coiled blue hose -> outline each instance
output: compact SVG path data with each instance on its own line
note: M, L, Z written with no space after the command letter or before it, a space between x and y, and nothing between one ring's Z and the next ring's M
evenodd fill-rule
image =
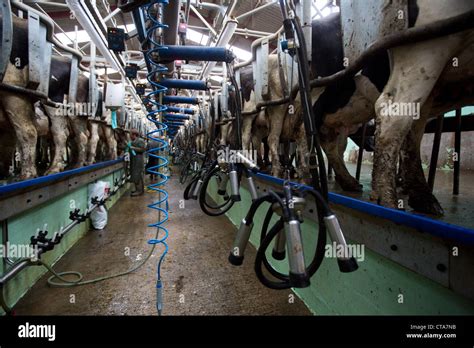
M159 49L166 49L160 43L156 42L154 35L156 30L167 28L168 26L160 22L150 14L152 9L156 4L168 5L169 0L152 0L147 6L146 10L147 18L151 21L152 25L147 31L147 38L149 41L149 49L145 54L145 58L152 68L147 75L148 82L153 86L153 91L146 95L145 99L145 103L149 102L157 108L148 112L147 119L155 124L157 129L147 133L147 138L152 141L156 141L159 145L158 147L151 149L147 152L149 156L158 160L158 164L147 169L148 173L155 175L159 178L157 182L148 186L149 189L159 194L159 200L147 206L158 212L158 222L148 225L148 227L157 228L157 237L160 231L164 231L164 236L160 238L150 239L147 243L153 245L162 244L165 248L158 262L157 269L157 281L156 285L157 307L158 315L161 315L163 307L163 287L161 279L161 267L164 259L168 251L168 244L165 242L169 234L167 229L162 225L169 220L168 192L161 187L165 186L169 178L164 172L167 169L169 162L166 155L169 147L168 142L166 139L168 127L165 123L159 121L158 116L168 108L160 103L161 95L167 91L167 88L161 85L156 81L159 77L155 75L168 71L167 68L159 64L154 61L152 55L157 53Z

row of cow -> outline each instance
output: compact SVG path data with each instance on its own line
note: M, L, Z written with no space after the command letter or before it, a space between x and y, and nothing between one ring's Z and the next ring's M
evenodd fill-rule
M360 73L328 86L312 89L313 108L318 124L321 144L342 188L349 191L360 191L362 187L347 169L343 159L348 137L373 118L376 123L374 165L371 198L380 204L395 208L400 206L397 182L408 196L409 205L419 211L439 215L444 212L426 182L420 158L420 144L426 123L430 118L471 103L473 99L474 55L474 30L467 30L456 34L393 48L367 60ZM0 152L0 175L5 175L10 169L15 147L19 148L21 167L20 179L25 179L37 176L38 153L50 158L40 160L49 164L44 174L56 173L64 169L66 149L70 149L68 166L77 167L90 164L97 160L98 144L103 150L100 159L115 159L118 151L124 150L128 141L128 132L122 128L112 128L110 124L110 111L100 105L95 114L69 114L64 118L64 108L54 108L26 95L0 89L0 133L2 141ZM239 69L243 111L241 143L244 150L257 149L261 163L271 162L271 174L280 177L284 175L279 151L281 143L296 142L297 162L296 169L297 177L304 181L310 177L306 157L308 152L301 107L298 96L291 107L287 104L269 106L256 113L248 113L256 108L257 101L252 67ZM345 58L340 13L312 22L312 77L325 77L343 70ZM28 82L27 25L25 20L14 17L14 43L9 63L2 83L25 88ZM456 0L448 5L444 1L416 0L411 8L409 27L416 27L471 11L474 7L471 1ZM71 73L71 59L53 55L51 62L49 97L51 101L61 104L68 93ZM207 141L215 131L209 117L212 106L210 101L195 121L188 122L178 133L177 141L185 135L194 137L198 152L205 152ZM291 89L284 85L278 54L268 56L268 100L277 100L285 97L284 91ZM216 121L218 142L223 145L235 142L235 124L231 112L220 115ZM88 103L89 79L82 72L78 79L76 103ZM387 112L394 105L415 106L410 114ZM268 155L262 150L262 142L267 145ZM51 144L48 150L37 144Z
M129 128L138 128L145 132L145 127L137 116L133 121L129 109L124 107L113 110L106 108L103 102L103 87L98 85L97 106L89 100L90 95L89 77L81 70L77 79L77 95L74 103L65 103L65 96L69 94L73 59L64 56L52 55L50 65L49 89L48 97L56 106L23 93L0 89L0 178L11 178L17 162L19 173L15 178L22 180L60 172L66 168L71 169L89 165L99 161L115 159L124 152L129 139ZM26 20L13 15L13 47L2 83L6 85L28 88L28 25ZM113 111L115 119L123 122L112 122Z
M420 157L420 146L426 123L432 118L447 112L474 103L474 30L467 30L455 34L393 48L370 58L359 73L329 86L312 89L313 110L318 122L321 145L336 175L336 180L345 191L362 191L362 186L347 170L343 157L349 135L354 133L365 123L374 120L376 124L374 160L371 199L379 204L394 208L401 208L400 192L408 196L408 204L417 211L437 215L443 215L443 209L427 184ZM298 96L291 108L286 104L266 107L253 114L245 113L256 109L255 89L253 71L250 66L240 70L240 81L244 114L242 122L242 150L257 149L261 162L265 155L261 151L263 141L268 144L272 175L283 177L279 148L281 143L293 142L297 144L297 160L296 171L299 178L305 180L310 176L306 159L307 147L301 107ZM345 62L340 13L335 13L323 19L312 21L312 77L329 76L345 69ZM417 0L409 10L410 27L417 27L472 11L474 7L473 1L457 0L451 2L441 1ZM277 54L271 54L268 58L268 72L269 100L278 100L284 97L281 73ZM222 123L220 131L220 144L233 144L235 137L232 122ZM209 137L211 129L196 139L201 144L203 136ZM408 105L402 112L398 109Z

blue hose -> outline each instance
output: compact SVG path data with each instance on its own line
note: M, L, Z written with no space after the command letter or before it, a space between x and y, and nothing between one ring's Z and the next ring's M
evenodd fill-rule
M163 104L192 104L194 105L199 104L199 99L195 97L191 97L173 96L167 96L163 97Z
M185 114L194 115L195 111L193 109L189 108L183 108L172 106L168 106L167 109L168 112L174 113L178 113Z
M223 47L190 46L170 46L162 47L158 49L159 56L161 61L187 60L204 61L211 61L231 63L235 58L233 52Z
M163 117L167 119L182 120L189 120L190 118L190 116L189 115L175 114L171 114L165 113L164 115L163 113Z
M209 89L208 85L206 81L194 80L171 79L170 79L165 79L161 81L162 85L168 88L184 89L191 90L202 90L206 91Z
M157 276L156 291L157 303L156 303L158 314L161 315L163 306L163 286L161 278L161 267L164 259L168 251L168 244L165 242L168 237L168 231L163 225L169 218L168 192L161 187L165 186L169 178L164 172L167 169L169 162L166 156L169 146L166 139L168 127L165 123L159 121L157 116L168 109L155 99L159 100L162 94L166 92L167 88L155 81L159 78L156 75L167 71L167 68L157 63L153 60L152 55L157 53L159 49L164 49L162 45L155 41L155 31L169 26L163 24L151 16L150 12L155 4L167 5L169 0L153 0L147 5L146 12L147 16L153 25L147 31L147 37L149 41L149 49L145 54L145 58L151 69L147 76L148 81L153 87L153 91L146 95L144 102L153 104L157 108L148 112L147 119L156 125L156 130L147 133L147 138L159 144L156 148L151 149L147 152L149 156L158 160L158 164L147 169L148 174L156 175L159 179L157 182L148 186L149 189L159 194L159 200L147 206L158 212L158 222L148 225L148 227L158 229L157 237L161 231L165 232L163 238L150 239L147 243L153 245L162 244L165 248L158 262L157 269Z

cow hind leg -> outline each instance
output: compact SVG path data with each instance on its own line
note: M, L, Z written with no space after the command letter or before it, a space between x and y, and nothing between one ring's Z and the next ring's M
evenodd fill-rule
M279 154L279 146L282 129L287 106L283 104L283 106L272 107L271 109L267 110L270 116L270 129L268 137L269 155L272 166L272 175L276 177L281 177L282 171Z
M393 106L400 108L408 105L422 109L442 71L453 54L456 47L459 43L458 39L449 38L419 43L415 45L392 49L392 72L390 78L381 95L375 104L376 118L375 148L371 199L376 200L379 204L393 208L400 207L396 190L396 172L399 152L416 118L421 116L411 112L397 113Z
M423 170L420 155L420 145L424 132L425 122L418 122L408 134L400 152L401 160L400 171L403 182L403 187L409 195L408 203L414 210L419 212L441 216L444 212L438 201L432 193L427 183Z
M336 181L344 191L353 192L362 192L362 186L349 172L344 162L344 158L343 157L344 151L341 151L344 143L347 143L347 139L339 139L342 137L347 137L341 133L337 134L335 129L328 129L321 133L321 145L325 152L329 163L332 167L336 175Z
M117 141L116 141L114 136L114 132L112 128L108 126L104 126L106 127L103 127L104 136L107 146L107 160L113 160L117 159Z
M57 109L45 105L45 110L49 118L50 122L50 129L53 142L52 151L52 159L49 167L45 173L45 175L48 175L60 172L65 168L64 160L69 132L67 125L67 119L63 116L57 115Z
M89 125L90 134L90 138L88 142L87 159L87 165L95 164L96 158L99 139L99 125L97 122L93 122L91 121Z
M71 126L73 130L74 134L74 141L77 152L77 160L73 164L73 168L79 168L87 165L88 149L88 143L89 141L88 136L87 123L87 119L83 117L71 117Z
M35 160L37 140L37 131L32 119L34 110L32 104L27 97L6 93L3 98L3 104L5 112L15 132L20 149L21 157L21 172L20 179L22 180L37 177L37 170L35 164Z
M307 143L305 128L303 122L298 128L295 136L298 156L296 166L296 171L298 178L301 182L309 184L311 181L311 176L309 170L307 159L307 154L309 153Z
M256 162L258 166L259 166L261 170L264 170L263 165L263 154L261 148L261 142L262 140L258 133L252 135L252 150L256 152L257 156L256 157Z
M376 147L374 155L374 160L372 182L372 190L371 199L382 205L396 209L400 207L398 200L396 189L396 181L398 157L402 142L408 133L413 122L412 117L389 117L377 116L375 137L376 139ZM381 101L385 100L382 96Z

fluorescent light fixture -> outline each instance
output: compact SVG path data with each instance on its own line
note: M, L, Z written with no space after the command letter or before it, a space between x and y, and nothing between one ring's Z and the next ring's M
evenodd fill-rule
M251 52L240 48L227 45L227 48L233 51L233 52L239 60L246 61L251 59L252 58L252 54Z
M210 80L212 80L219 83L222 83L223 79L223 77L221 76L216 75L212 75L211 77L210 75Z

